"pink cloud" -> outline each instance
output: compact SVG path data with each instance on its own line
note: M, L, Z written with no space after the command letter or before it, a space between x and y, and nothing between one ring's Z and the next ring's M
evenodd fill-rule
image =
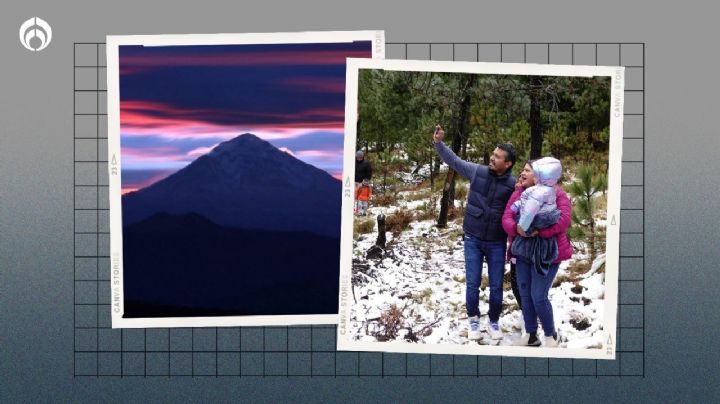
M338 156L342 156L343 150L303 150L296 153L299 157L330 157L334 159L338 158Z
M305 161L311 161L317 163L337 163L342 161L343 151L341 150L303 150L296 152L297 157Z
M198 157L208 153L214 148L218 145L214 143L214 145L206 147L199 147L190 151L185 155L188 157L194 159Z
M211 137L228 139L244 132L262 133L266 135L265 139L273 139L290 138L302 135L310 130L342 130L344 125L344 111L337 109L321 108L311 109L298 113L291 114L271 113L254 113L241 124L225 125L210 122L203 118L209 116L217 116L219 112L199 109L186 109L173 107L162 103L135 101L121 101L120 116L121 129L123 136L136 136L151 135L169 138L206 138ZM269 123L257 121L261 118L277 119L277 122Z
M135 148L125 147L121 147L121 155L125 158L148 159L178 160L182 160L183 155L178 148L170 146L156 146L152 147Z
M297 156L293 151L286 147L279 147L278 149L292 156L297 158Z

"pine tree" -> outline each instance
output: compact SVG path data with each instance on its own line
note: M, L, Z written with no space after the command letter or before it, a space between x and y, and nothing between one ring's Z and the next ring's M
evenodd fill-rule
M577 170L577 176L575 181L571 183L568 190L574 201L574 207L572 213L573 226L569 234L571 238L581 238L587 241L590 257L591 264L595 259L597 254L596 247L596 240L597 234L595 214L596 214L595 197L596 195L604 192L607 188L607 177L605 173L600 173L593 175L591 167L586 166L579 166Z

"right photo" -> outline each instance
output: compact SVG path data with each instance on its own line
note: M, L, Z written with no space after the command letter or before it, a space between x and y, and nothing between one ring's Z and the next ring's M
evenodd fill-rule
M608 279L617 280L617 255L611 259L612 273L608 275L608 227L617 225L618 216L608 216L608 197L619 193L619 178L615 190L609 188L611 121L613 110L611 76L493 74L360 68L357 77L357 108L352 233L352 267L346 305L349 309L340 345L350 341L354 349L416 352L481 353L520 355L565 356L569 353L530 352L529 348L559 348L608 357L607 346L612 346L616 293L608 294ZM449 346L485 347L478 351L444 349ZM526 349L497 351L497 347L517 347Z

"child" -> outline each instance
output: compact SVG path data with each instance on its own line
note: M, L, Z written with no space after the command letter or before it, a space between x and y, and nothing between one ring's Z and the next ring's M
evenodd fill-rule
M557 208L555 190L554 188L562 173L562 167L560 161L551 157L544 157L532 163L532 167L536 184L523 191L520 197L511 207L512 211L519 216L517 223L518 229L528 235L532 234L534 230L551 226L559 220L560 212ZM512 246L512 253L517 256L525 257L534 263L537 271L541 274L545 274L549 265L557 256L557 241L553 238L544 240L537 237L515 237Z
M556 197L554 188L562 172L562 167L560 161L551 157L544 157L532 163L533 172L537 183L523 191L520 197L511 207L514 213L519 214L518 227L528 234L531 226L535 229L547 227L557 222L559 212L556 205Z
M372 195L372 190L368 180L364 178L360 186L356 188L355 193L355 213L359 215L366 216L367 212L369 201Z

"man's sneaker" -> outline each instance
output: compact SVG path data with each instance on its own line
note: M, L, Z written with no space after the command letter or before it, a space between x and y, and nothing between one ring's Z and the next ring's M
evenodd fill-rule
M502 339L502 333L497 322L489 321L488 322L488 332L490 335L491 339L498 340L498 339Z
M555 335L551 336L546 336L545 338L545 342L544 346L549 348L558 347L559 341L559 337L556 331Z
M479 317L477 316L473 316L468 318L469 322L468 339L473 340L479 340L481 336L480 333Z
M531 333L529 334L524 334L519 340L515 342L514 346L524 346L537 347L541 345L540 341L537 337L537 333Z

